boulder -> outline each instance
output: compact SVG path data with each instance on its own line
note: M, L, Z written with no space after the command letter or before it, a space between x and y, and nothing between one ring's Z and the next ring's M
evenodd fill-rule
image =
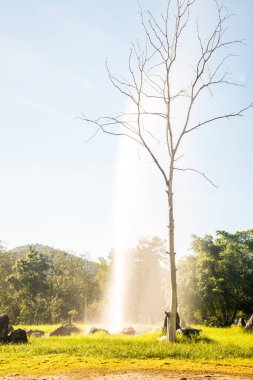
M135 335L136 333L135 329L132 327L128 327L124 328L121 332L122 334L129 335Z
M9 318L7 314L2 314L4 315L0 315L0 342L2 343L7 342L8 338L9 319Z
M198 336L202 330L201 329L197 329L189 327L185 328L177 329L177 333L182 334L182 335L187 337L190 338L194 336Z
M252 332L253 328L253 313L250 318L247 322L245 327L245 331L250 332Z
M32 336L36 337L40 337L44 336L45 332L44 334L44 331L36 329L31 329L26 331L28 337Z
M16 329L18 330L13 330L8 336L8 342L11 343L27 343L28 341L27 334L25 330L23 329Z
M55 331L50 332L49 336L69 336L72 334L80 334L81 332L81 330L74 325L70 323L69 324L63 325L54 330Z
M165 310L165 314L164 321L162 331L165 336L167 332L167 327L169 324L171 313L166 311ZM177 311L176 318L176 330L181 329L180 321L180 317L178 312Z
M14 330L14 327L11 325L9 325L8 328L8 334Z
M99 328L94 327L90 329L89 334L102 333L104 333L108 335L109 333L107 330Z
M245 327L246 323L244 318L242 317L240 318L239 319L237 325L239 327Z
M187 326L187 325L184 319L180 319L180 323L181 327L180 325L181 328L186 328Z

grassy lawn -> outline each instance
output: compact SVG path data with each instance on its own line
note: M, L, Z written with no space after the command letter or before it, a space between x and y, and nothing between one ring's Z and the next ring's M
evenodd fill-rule
M85 336L30 338L28 345L0 345L0 375L13 374L57 374L81 370L101 372L134 371L152 370L157 371L177 371L210 372L236 374L253 374L253 334L248 334L235 327L231 328L210 328L202 327L203 331L199 339L192 340L179 338L177 343L157 342L158 334L152 333L134 337L120 335L112 336L97 334L90 336ZM35 326L47 332L52 331L55 326Z

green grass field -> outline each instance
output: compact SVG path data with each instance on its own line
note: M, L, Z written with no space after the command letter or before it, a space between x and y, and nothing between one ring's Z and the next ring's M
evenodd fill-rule
M229 328L210 328L202 327L203 331L199 338L191 340L184 338L179 338L177 343L171 344L165 341L161 342L156 341L160 334L152 333L134 337L121 335L111 336L100 334L89 336L82 335L67 337L58 337L30 338L28 345L0 345L0 375L13 374L54 374L69 373L83 370L94 372L143 371L177 371L210 372L236 374L253 374L253 334L248 334L235 327ZM55 326L35 326L47 332L52 331Z

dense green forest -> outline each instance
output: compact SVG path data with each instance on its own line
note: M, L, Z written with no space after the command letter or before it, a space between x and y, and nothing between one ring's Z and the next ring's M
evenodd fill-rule
M56 323L68 319L71 312L75 315L83 320L85 313L85 307L89 307L92 314L94 305L101 294L100 273L105 265L104 261L100 263L95 263L85 258L76 256L72 254L41 245L35 245L33 246L26 246L9 251L1 250L0 257L1 272L0 273L0 306L1 312L6 312L10 317L13 323Z
M0 245L0 313L5 312L10 316L12 323L38 324L43 323L57 323L73 318L80 321L97 322L104 309L107 297L106 289L112 266L114 253L110 253L107 259L102 258L95 262L85 257L72 254L41 245L32 245L9 250ZM219 230L215 237L207 235L202 238L193 236L192 253L178 261L179 314L189 323L199 323L208 325L225 326L232 324L235 318L242 316L246 317L253 313L253 229L232 234ZM128 299L128 313L135 316L137 322L157 323L162 320L164 310L168 308L169 281L168 260L165 242L159 238L141 239L136 246L127 253L132 256L131 278L129 276Z
M198 323L216 326L228 326L232 324L236 318L243 316L247 318L253 313L253 229L232 234L224 231L217 231L215 238L209 235L207 235L202 238L194 236L192 244L193 254L186 257L180 262L179 279L179 308L186 319Z
M111 271L114 252L110 252L107 259L101 257L97 263L82 256L78 256L41 245L23 246L7 252L2 246L0 254L1 271L0 276L0 313L6 312L10 317L13 323L37 324L42 323L56 323L73 318L82 322L97 323L104 312L108 297L106 290ZM131 258L132 265L126 297L128 298L127 313L135 316L136 321L143 321L142 315L146 316L144 320L149 323L156 323L162 318L165 302L165 290L167 279L167 265L162 265L167 259L165 251L165 242L158 238L140 240L135 248L129 250L128 254ZM151 309L146 309L150 303L149 298L152 293L156 295Z

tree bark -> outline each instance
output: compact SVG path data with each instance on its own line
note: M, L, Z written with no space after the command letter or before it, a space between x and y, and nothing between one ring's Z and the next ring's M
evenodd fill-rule
M170 312L171 312L169 328L167 332L167 340L173 343L176 339L176 325L177 303L177 291L176 268L175 254L174 233L174 217L173 194L173 159L172 157L170 169L169 181L167 189L168 197L169 221L169 252L170 260L171 292L171 303Z

